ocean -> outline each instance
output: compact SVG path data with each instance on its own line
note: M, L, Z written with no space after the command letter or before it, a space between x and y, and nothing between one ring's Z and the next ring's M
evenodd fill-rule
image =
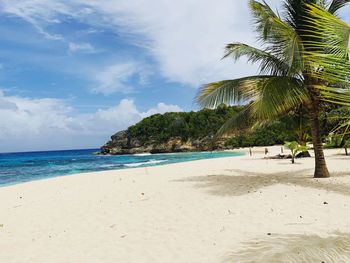
M53 177L89 172L131 168L151 166L174 163L184 162L194 160L215 158L237 156L242 155L241 153L231 152L206 152L184 153L156 154L147 154L125 155L114 156L108 155L93 155L100 149L85 149L83 150L49 151L35 152L13 153L0 153L0 186L10 185L30 181Z

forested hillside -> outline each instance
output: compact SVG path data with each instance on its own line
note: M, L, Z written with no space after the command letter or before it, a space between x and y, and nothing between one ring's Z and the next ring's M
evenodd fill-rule
M288 129L287 121L277 121L270 125L258 128L252 132L247 129L242 129L230 135L215 141L211 140L218 130L227 120L243 110L247 106L222 106L217 109L204 109L197 112L174 112L162 114L156 114L146 118L124 131L119 132L112 136L110 141L101 148L103 154L120 154L150 152L154 153L161 152L198 151L217 149L223 149L237 147L271 145L294 139L296 135Z

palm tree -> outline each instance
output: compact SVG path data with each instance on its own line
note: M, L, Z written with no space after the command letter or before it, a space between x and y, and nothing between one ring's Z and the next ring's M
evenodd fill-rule
M291 142L285 142L285 145L283 145L289 149L290 149L291 153L291 161L293 165L295 163L295 159L298 153L308 152L308 147L304 145L300 145L297 141L293 141Z
M319 115L321 108L321 100L339 103L348 103L350 99L344 95L341 89L349 86L350 67L343 66L339 71L337 65L343 63L347 64L349 47L349 36L346 24L336 17L338 10L347 4L350 0L333 0L330 4L323 0L285 0L283 6L283 17L273 11L266 2L250 0L249 4L254 20L257 34L263 48L259 49L242 43L232 43L227 45L224 57L232 57L236 60L243 56L247 57L249 62L260 63L260 71L259 75L230 80L224 80L208 84L201 88L196 98L197 103L204 107L215 107L222 103L229 104L247 102L251 102L247 110L227 122L219 131L218 136L228 132L238 125L241 120L252 117L261 122L272 121L301 106L306 108L309 116L315 159L315 167L314 178L321 178L330 177L324 155L319 120ZM338 25L337 29L329 29L329 23L327 19ZM337 37L337 41L327 36L331 33ZM338 47L332 49L331 45Z

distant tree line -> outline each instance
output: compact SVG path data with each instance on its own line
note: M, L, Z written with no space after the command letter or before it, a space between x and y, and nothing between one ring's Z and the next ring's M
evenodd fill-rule
M195 140L199 140L204 138L213 137L226 121L246 109L247 106L228 106L222 105L216 109L205 109L195 112L173 112L162 114L156 114L146 118L134 125L128 128L128 132L129 136L138 140L144 145L165 142L172 138L179 137L182 141ZM286 141L297 141L302 144L309 140L311 131L304 113L299 109L269 124L251 128L255 120L247 120L246 127L237 130L225 138L226 140L225 145L233 148L237 147L264 146L278 144L282 144ZM327 109L320 114L321 126L321 131L324 141L338 122L332 117L335 115L339 116L340 113L348 114L349 112L336 106Z

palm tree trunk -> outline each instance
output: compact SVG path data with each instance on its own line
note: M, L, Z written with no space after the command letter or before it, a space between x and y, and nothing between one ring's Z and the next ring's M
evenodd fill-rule
M310 108L311 129L315 158L315 167L314 178L325 178L330 177L330 176L326 163L324 155L323 147L322 142L319 121L319 106L317 101L313 101L313 102Z

